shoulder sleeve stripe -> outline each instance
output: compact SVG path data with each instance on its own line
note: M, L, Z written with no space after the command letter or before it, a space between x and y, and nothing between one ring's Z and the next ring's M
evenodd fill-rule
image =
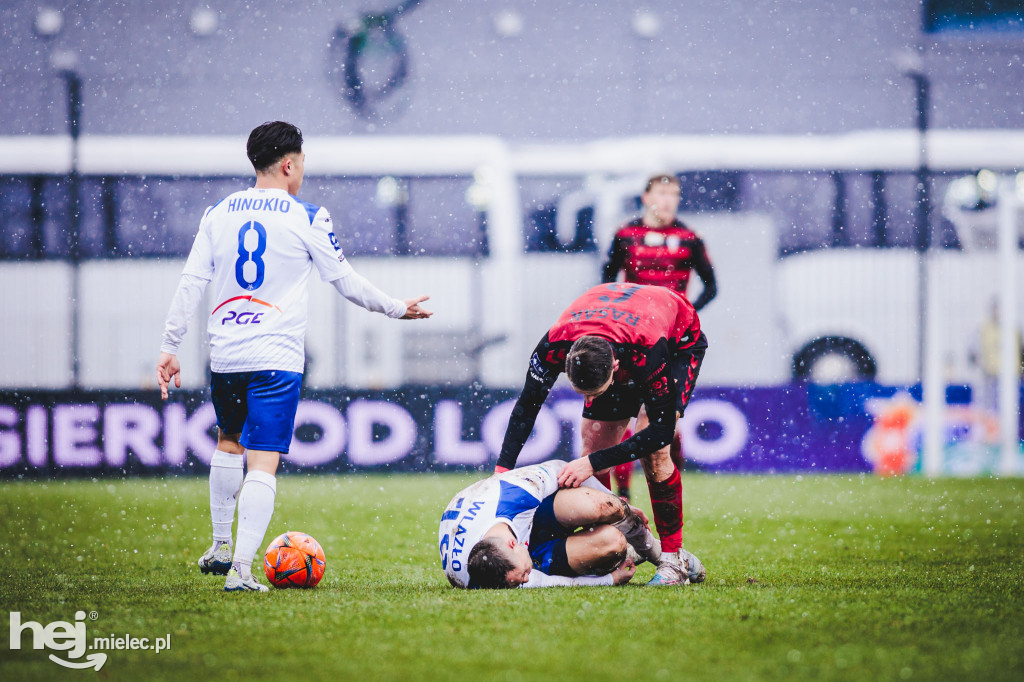
M204 214L204 218L214 209L226 200L226 196L211 206L207 208Z
M308 202L303 201L299 199L295 200L304 207L308 215L309 220L311 225L312 224L318 211L319 211L321 207Z

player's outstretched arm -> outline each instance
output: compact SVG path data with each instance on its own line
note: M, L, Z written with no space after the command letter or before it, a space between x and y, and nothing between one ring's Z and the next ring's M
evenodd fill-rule
M429 296L419 296L414 298L405 300L406 310L406 314L398 319L423 319L431 317L433 312L422 308L419 304L424 301L429 300Z
M165 352L161 352L158 361L156 368L157 381L161 392L161 397L164 401L168 399L168 391L171 380L174 380L176 389L181 387L180 364L176 356Z
M393 319L422 319L432 316L433 312L423 308L418 304L430 298L426 296L420 296L403 301L392 297L385 293L349 266L345 274L330 283L349 301L367 310L384 314Z
M546 334L533 353L523 389L511 413L495 469L495 474L515 468L518 457L531 433L536 419L561 370L560 366L565 356L547 352L550 345ZM549 362L543 359L550 355L561 359Z
M530 572L529 580L520 587L523 588L568 587L610 586L617 584L613 573L602 576L579 576L571 577L555 575L547 575L535 569Z

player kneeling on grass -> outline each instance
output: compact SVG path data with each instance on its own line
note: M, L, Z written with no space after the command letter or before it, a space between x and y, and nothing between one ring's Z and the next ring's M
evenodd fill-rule
M661 547L649 529L644 514L613 495L594 478L587 479L579 488L558 490L558 475L567 464L557 459L491 476L456 494L442 515L439 533L442 568L453 586L463 588L504 588L626 584L635 573L635 564L646 560L657 564Z

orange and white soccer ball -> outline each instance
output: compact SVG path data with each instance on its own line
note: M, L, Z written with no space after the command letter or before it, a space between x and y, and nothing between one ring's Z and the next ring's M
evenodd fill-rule
M264 560L264 568L267 579L274 586L280 588L311 588L316 586L323 577L326 565L324 552L319 543L307 533L289 531L275 538L266 549Z

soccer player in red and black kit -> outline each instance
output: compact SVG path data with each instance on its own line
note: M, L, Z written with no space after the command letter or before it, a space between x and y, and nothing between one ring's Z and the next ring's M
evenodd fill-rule
M663 552L651 585L672 585L703 581L707 573L699 560L682 548L683 507L680 473L668 454L677 420L688 403L708 344L694 308L684 297L664 287L611 283L593 287L571 304L544 336L531 357L524 389L512 412L495 472L512 469L532 430L539 411L561 371L566 373L573 388L586 398L581 425L583 457L567 464L558 477L561 487L575 487L595 473L625 462L641 460L651 494L653 513ZM649 425L624 441L623 435L642 403L649 418Z
M616 234L602 273L602 282L614 282L623 270L626 282L665 286L686 296L692 270L696 272L702 283L703 290L693 304L698 312L713 299L717 292L714 271L701 238L676 217L681 199L681 183L675 175L661 174L649 178L641 198L643 212L641 217L623 226ZM618 466L614 471L619 494L628 500L632 463ZM681 472L683 465L681 439L676 433L670 451L673 460ZM637 429L644 428L645 414L638 417ZM609 476L599 477L606 486L610 486Z

